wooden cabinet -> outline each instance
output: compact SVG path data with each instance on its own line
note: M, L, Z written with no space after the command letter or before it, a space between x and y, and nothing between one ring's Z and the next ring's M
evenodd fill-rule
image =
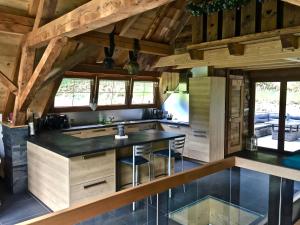
M89 138L102 136L109 135L113 135L117 133L117 127L115 126L111 127L106 127L100 128L90 129L75 131L71 131L65 132L65 134L80 138ZM126 124L125 127L125 133L128 133L141 131L145 130L154 129L156 128L156 122L151 122L149 123L130 124Z
M225 108L225 94L226 82L225 78L219 77L199 77L197 78L190 78L189 89L189 101L190 107L189 111L190 129L188 144L188 151L193 158L208 162L218 160L224 158L224 142Z
M93 197L100 197L112 193L116 191L116 178L115 174L116 168L116 157L115 150L109 150L104 152L68 158L62 156L32 143L28 142L27 145L28 171L28 187L30 192L32 193L54 211L57 211L71 206L75 203L87 200Z

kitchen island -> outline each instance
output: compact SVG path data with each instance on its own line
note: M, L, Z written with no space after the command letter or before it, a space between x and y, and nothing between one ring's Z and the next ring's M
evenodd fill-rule
M93 137L81 138L65 133L59 131L45 132L29 139L27 148L28 166L28 190L54 211L60 210L69 207L75 203L80 202L95 197L101 197L116 191L116 180L118 179L117 158L117 154L122 151L137 145L156 142L169 141L186 135L182 134L155 130L148 130L136 132L128 133L128 139L116 140L114 135L109 135ZM168 163L168 174L170 174L170 168L171 161L169 158Z

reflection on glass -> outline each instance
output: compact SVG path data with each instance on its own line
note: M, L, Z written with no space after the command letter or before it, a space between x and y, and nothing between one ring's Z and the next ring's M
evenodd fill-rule
M145 196L145 198L136 202L136 210L132 212L132 205L130 204L94 218L80 223L80 225L98 224L150 225L206 225L210 224L215 225L263 225L268 224L269 176L265 174L235 167L234 168L218 172L213 174L193 181L185 185L185 192L182 184L172 189L172 196L170 199L167 191L151 196Z
M262 220L263 216L259 214L222 200L211 196L208 196L203 199L196 201L169 214L170 218L180 224L185 225L193 224L197 225L218 224L222 225L229 224L239 224L248 225L256 223Z
M255 99L255 109L254 128L254 132L258 140L258 146L273 149L277 149L278 143L278 135L279 113L280 87L280 82L256 82Z
M300 139L299 141L300 135L299 129L300 127L300 82L287 82L287 88L286 109L285 134L285 141L284 145L285 151L293 152L299 150L300 148Z

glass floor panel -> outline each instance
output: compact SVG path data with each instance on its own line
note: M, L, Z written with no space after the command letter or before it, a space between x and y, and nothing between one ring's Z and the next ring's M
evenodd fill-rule
M254 225L263 220L264 216L240 207L216 198L211 196L208 196L204 198L194 202L179 209L170 213L169 214L169 218L178 223L182 225Z

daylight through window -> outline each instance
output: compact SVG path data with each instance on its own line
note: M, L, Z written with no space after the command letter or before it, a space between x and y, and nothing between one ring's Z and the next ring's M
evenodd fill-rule
M132 104L154 104L154 82L150 81L134 81L134 83L132 95Z
M120 80L99 80L99 86L98 101L98 105L102 106L111 105L124 105L126 100L126 82L128 81Z
M57 107L63 107L82 106L88 106L90 101L91 85L92 80L91 79L69 78L64 78L62 81L58 91L55 97L54 106Z

